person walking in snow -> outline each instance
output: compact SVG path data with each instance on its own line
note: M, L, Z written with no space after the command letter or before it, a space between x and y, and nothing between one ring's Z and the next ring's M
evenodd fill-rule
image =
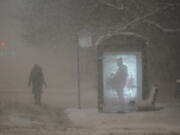
M42 69L38 64L34 64L34 65L31 71L28 84L28 87L32 86L32 93L34 96L35 104L41 105L41 99L43 86L47 87L47 86L44 76Z

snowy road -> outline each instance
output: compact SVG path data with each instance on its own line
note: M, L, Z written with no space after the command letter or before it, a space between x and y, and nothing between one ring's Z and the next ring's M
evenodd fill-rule
M62 114L56 109L47 107L39 108L36 106L31 105L31 106L19 111L11 109L7 116L5 115L1 115L0 124L0 135L180 135L180 105L174 105L168 104L170 105L164 105L164 109L158 111L140 112L133 112L121 114L119 113L100 113L95 109L84 109L80 110L73 108L66 109Z

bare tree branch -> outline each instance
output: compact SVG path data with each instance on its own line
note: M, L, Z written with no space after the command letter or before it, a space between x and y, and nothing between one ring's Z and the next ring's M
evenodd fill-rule
M165 28L159 24L153 21L149 20L144 20L147 18L153 15L158 13L159 12L163 10L165 10L171 7L178 6L180 6L180 4L176 5L178 4L168 4L168 5L162 8L159 8L155 10L154 11L147 14L143 16L138 17L126 24L127 25L122 26L122 24L118 25L115 27L110 27L111 31L104 35L102 35L99 37L95 43L95 45L98 45L100 43L105 39L117 34L119 35L120 34L128 34L130 33L126 33L125 31L128 27L143 21L144 22L148 23L155 26L160 29L164 32L180 32L180 31L179 27L178 29ZM148 44L148 40L147 39L143 37L147 42ZM124 31L125 33L121 33Z
M110 7L114 8L118 10L124 10L125 8L123 4L122 3L121 7L115 5L106 1L107 0L99 0L99 2Z
M145 16L141 16L136 18L128 23L124 26L123 27L119 27L118 31L121 30L119 31L123 31L127 29L128 27L133 25L141 21L142 21L147 18L163 10L165 10L171 7L178 6L180 6L180 5L174 4L168 4L168 5L162 8L159 8L155 10L154 11L144 15Z
M109 32L105 34L100 36L99 37L96 41L95 44L95 46L97 46L105 40L115 35L132 36L142 39L146 42L146 45L149 45L149 39L144 36L141 35L137 33L131 32Z
M171 28L166 28L156 22L155 22L151 20L144 20L143 22L147 23L151 25L153 25L158 28L164 32L180 32L180 28L173 29Z
M120 27L120 31L121 29L122 31L126 29L130 26L139 22L147 18L148 17L149 17L159 12L160 11L164 10L170 7L171 6L166 6L168 7L160 8L159 8L155 10L154 11L147 14L143 16L135 18L135 19L128 23L124 26L121 28Z
M162 8L159 8L155 10L154 11L144 15L145 16L136 17L136 18L125 25L124 26L120 25L119 29L117 26L116 29L117 30L123 31L125 30L130 26L131 26L141 21L142 21L147 18L163 10L165 10L171 7L178 6L180 6L180 4L168 4L170 3L166 4L166 6ZM126 10L130 11L129 9L122 4L121 7L115 5L106 1L107 0L99 0L100 3L101 1L101 3L113 8L118 10L122 10L126 9ZM160 26L151 22L148 22L155 25L166 32L172 32L179 31L178 29L174 30L176 29L169 29L163 28Z
M110 29L114 30L115 31L125 31L128 27L138 23L141 21L142 21L148 17L149 17L159 12L159 11L167 9L169 6L168 7L157 9L152 12L150 12L150 13L143 16L137 17L136 18L132 20L128 23L123 26L121 25L123 24L120 24L116 26L111 27Z

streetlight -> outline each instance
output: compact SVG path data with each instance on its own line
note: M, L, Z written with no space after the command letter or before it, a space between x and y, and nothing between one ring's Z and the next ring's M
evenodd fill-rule
M78 32L78 39L79 45L77 45L77 81L78 97L78 107L80 110L82 106L81 105L81 93L80 82L81 84L80 75L81 75L80 72L80 47L83 48L87 48L92 46L92 37L90 32L85 29L84 29Z

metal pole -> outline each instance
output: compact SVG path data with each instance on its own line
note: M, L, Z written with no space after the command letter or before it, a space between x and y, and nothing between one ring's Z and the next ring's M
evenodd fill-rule
M79 45L77 42L77 86L78 100L78 108L81 109L81 95L80 82L80 53L79 49L80 51Z

